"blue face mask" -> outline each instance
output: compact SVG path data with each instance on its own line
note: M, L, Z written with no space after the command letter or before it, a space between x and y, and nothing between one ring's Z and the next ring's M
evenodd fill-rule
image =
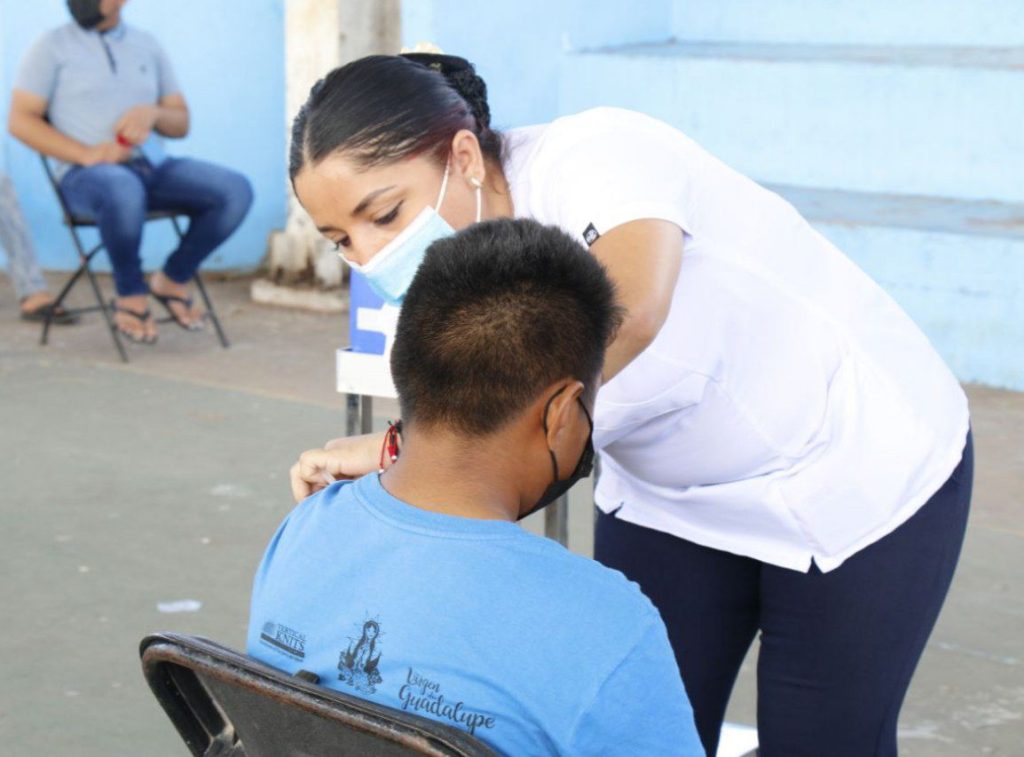
M353 269L363 274L373 291L390 305L400 305L429 247L434 241L454 234L455 230L438 212L445 196L450 166L446 166L443 180L435 208L427 205L405 229L373 256L367 263L360 265L346 260ZM481 221L481 186L476 182L477 202L477 222Z

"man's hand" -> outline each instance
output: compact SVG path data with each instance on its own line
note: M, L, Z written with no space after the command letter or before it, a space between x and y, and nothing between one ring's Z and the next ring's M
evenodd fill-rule
M378 469L380 452L384 443L385 433L379 433L334 439L327 443L326 448L308 450L302 454L290 471L291 486L294 499L298 502L327 486L331 480L354 479Z
M84 166L91 166L106 163L115 164L127 161L131 156L131 149L114 142L106 142L87 147L83 151L80 158L77 162Z
M159 105L138 105L127 110L118 121L115 126L115 133L132 145L141 145L148 139L155 125L160 114Z

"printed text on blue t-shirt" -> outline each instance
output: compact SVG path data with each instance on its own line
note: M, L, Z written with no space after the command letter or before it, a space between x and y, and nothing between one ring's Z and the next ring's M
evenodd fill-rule
M462 725L473 735L478 727L494 728L496 718L467 709L463 701L450 702L445 699L439 682L432 680L409 667L406 677L406 681L399 690L399 698L402 704L402 709L429 713L437 717L445 718Z

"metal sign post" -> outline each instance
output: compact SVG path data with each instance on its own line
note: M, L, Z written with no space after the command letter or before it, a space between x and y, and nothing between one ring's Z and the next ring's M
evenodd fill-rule
M545 536L554 540L567 547L568 543L568 500L567 495L563 495L545 509L544 516L545 520L544 529Z
M346 394L346 426L345 436L352 436L360 434L367 434L372 432L373 408L373 395Z

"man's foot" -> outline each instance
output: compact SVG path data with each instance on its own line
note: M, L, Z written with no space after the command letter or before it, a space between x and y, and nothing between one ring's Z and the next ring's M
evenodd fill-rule
M63 307L54 308L52 295L45 291L41 291L30 294L21 301L20 310L20 316L22 320L33 322L44 322L51 311L54 311L50 319L53 324L67 325L77 323L78 317L66 311Z
M114 302L114 318L116 327L120 333L134 342L151 344L157 340L157 329L156 324L147 308L147 295L135 295L126 297L118 297Z
M161 271L157 271L151 276L149 285L150 291L167 310L176 323L187 330L198 330L203 328L205 322L206 314L202 309L193 305L189 294L187 285L177 283L170 279Z

